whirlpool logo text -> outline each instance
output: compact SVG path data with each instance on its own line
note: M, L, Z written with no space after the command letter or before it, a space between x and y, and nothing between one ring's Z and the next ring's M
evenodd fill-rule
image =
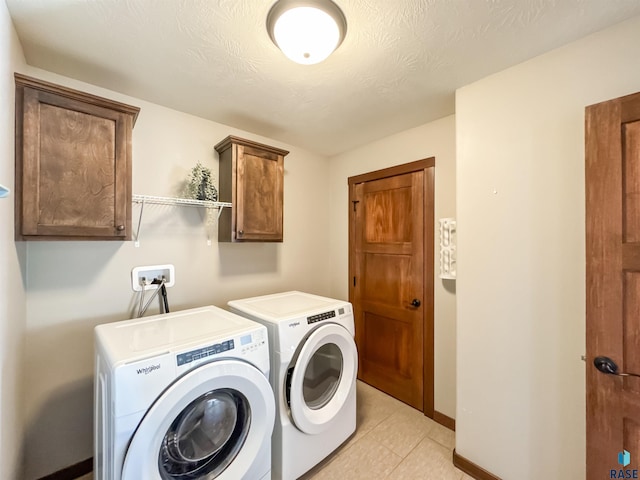
M137 370L137 374L139 375L143 374L146 375L156 370L160 370L160 364L156 364L158 365L152 365L138 369Z

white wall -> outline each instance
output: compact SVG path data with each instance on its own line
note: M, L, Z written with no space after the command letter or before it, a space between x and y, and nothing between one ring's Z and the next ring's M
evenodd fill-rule
M14 243L14 198L13 193L8 197L0 200L0 318L0 479L14 479L21 478L21 450L23 433L22 410L22 347L25 324L25 290L24 283L25 247ZM23 67L25 62L21 47L14 29L5 3L0 1L0 183L13 191L14 177L14 71Z
M579 357L585 352L584 145L584 110L587 105L640 90L640 69L637 47L640 42L640 18L636 18L458 90L456 98L458 248L457 335L457 453L506 480L579 479L585 478L585 365Z
M143 216L139 249L131 242L28 242L27 327L25 373L25 402L27 429L26 452L26 479L37 478L92 456L92 423L93 327L98 324L128 318L136 299L130 285L130 272L134 266L173 263L176 270L176 285L168 290L171 308L180 309L209 304L224 306L230 299L294 289L329 295L328 214L326 204L316 200L326 196L328 173L326 158L265 138L35 69L29 68L27 74L139 106L141 111L133 132L133 193L166 196L178 195L189 171L198 160L218 173L217 156L212 147L229 133L290 150L285 162L284 244L217 244L217 226L208 226L198 209L147 205ZM140 207L134 205L133 214L135 227ZM206 245L208 235L212 238L211 246Z
M437 219L444 217L455 217L455 119L453 115L377 141L354 150L334 157L330 159L329 196L331 235L330 239L331 277L331 295L338 298L348 299L348 177L384 168L434 156L436 165L435 190L435 231L438 232ZM440 280L435 271L435 361L434 396L435 410L448 416L455 418L455 339L456 331L455 280ZM439 260L438 242L436 242L435 261Z

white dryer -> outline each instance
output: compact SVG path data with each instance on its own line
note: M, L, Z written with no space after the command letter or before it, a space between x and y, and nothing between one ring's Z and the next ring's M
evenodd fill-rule
M111 323L96 327L94 479L99 480L191 480L199 479L252 480L270 478L270 444L275 412L273 394L268 381L269 369L268 339L265 327L217 307L209 306L141 319Z
M356 392L357 352L354 340L354 321L351 303L299 292L293 291L277 294L232 301L228 303L232 311L263 324L267 327L271 349L271 383L274 390L276 403L276 419L272 443L272 478L276 480L292 480L298 478L325 458L355 432L356 423Z

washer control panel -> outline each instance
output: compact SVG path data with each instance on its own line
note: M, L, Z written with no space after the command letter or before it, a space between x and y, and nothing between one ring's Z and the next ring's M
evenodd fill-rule
M245 354L257 351L263 348L269 348L265 346L266 342L265 331L259 330L251 334L240 337L241 353Z
M218 343L180 354L176 355L177 365L179 366L214 355L224 352L232 350L235 348L235 341L232 339L221 343ZM251 335L247 335L249 338L249 343L251 340ZM242 337L241 341L246 337Z

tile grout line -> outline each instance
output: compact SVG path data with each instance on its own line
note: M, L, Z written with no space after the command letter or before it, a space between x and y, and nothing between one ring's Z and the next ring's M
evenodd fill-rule
M400 466L409 456L420 444L424 439L426 437L422 437L416 444L407 454L394 468L391 472L389 472L385 478L389 478L392 473L397 470Z

